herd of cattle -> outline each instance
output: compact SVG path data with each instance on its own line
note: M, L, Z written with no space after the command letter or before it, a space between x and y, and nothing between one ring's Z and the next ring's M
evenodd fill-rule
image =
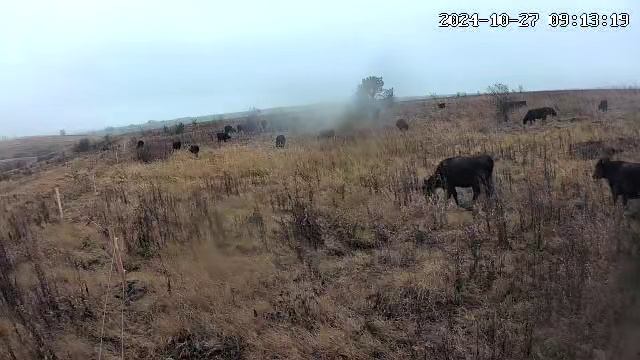
M484 155L451 157L443 160L438 164L433 174L423 180L422 189L425 195L432 195L437 188L445 189L448 198L452 197L459 206L459 200L456 188L472 188L474 201L483 191L489 198L494 194L493 175L494 161L491 155ZM596 163L593 179L606 179L611 189L614 204L621 195L624 206L631 199L640 198L640 164L621 161L613 161L607 158L602 158ZM549 116L557 116L557 112L551 107L529 109L523 119L523 124L531 124L540 119L544 120ZM231 138L231 134L243 132L242 125L233 126L226 125L223 131L216 133L217 142L225 142ZM527 105L526 101L509 101L501 105L510 111ZM334 138L336 134L332 128L319 133L318 139ZM286 137L280 133L275 140L275 147L284 149L286 142ZM396 121L396 127L401 131L409 131L409 125L403 118ZM604 112L608 111L608 100L601 100L597 109ZM197 157L200 149L198 145L192 144L187 149ZM182 141L174 141L171 148L175 151L182 149ZM137 143L137 149L143 149L144 141L140 139ZM438 108L442 109L446 108L446 103L437 103Z
M449 199L451 195L459 206L459 201L456 187L471 187L473 191L473 200L477 199L478 195L483 191L490 197L494 191L492 176L494 164L492 157L488 155L478 155L474 156L461 156L449 158L441 161L432 175L423 181L423 192L427 195L431 195L437 187L445 190ZM627 205L629 199L635 199L640 198L640 163L634 163L622 161L613 161L606 157L599 160L596 165L593 175L593 179L606 179L611 191L614 203L622 196L623 205ZM528 110L523 120L523 124L532 123L539 119L545 120L549 116L557 116L557 112L552 107L543 107ZM514 109L519 107L526 106L526 101L512 101L503 105L508 109ZM402 131L408 130L408 123L403 119L399 119L396 123L397 128ZM608 111L608 100L601 100L598 106L598 110L604 112Z
M475 156L461 156L449 158L441 161L432 175L423 181L423 192L427 195L431 195L437 187L444 189L447 194L447 198L454 197L455 202L459 205L459 201L456 187L471 187L473 191L473 199L474 201L483 190L489 198L493 195L494 189L492 177L494 161L490 155L477 155ZM617 203L618 198L622 196L622 202L625 207L630 199L640 199L640 163L634 163L622 161L613 161L607 158L602 158L596 163L592 179L607 179L612 195L614 204Z
M556 110L550 107L541 107L539 108L534 108L527 111L522 121L524 125L532 124L537 120L546 120L549 115L553 117L557 116ZM516 109L527 106L527 102L524 100L519 100L515 101L506 101L500 104L500 109L503 113L507 113ZM410 129L408 124L403 118L396 121L396 126L401 132ZM601 100L598 106L598 110L604 112L608 111L608 100ZM446 103L438 103L438 108L443 110L446 106Z

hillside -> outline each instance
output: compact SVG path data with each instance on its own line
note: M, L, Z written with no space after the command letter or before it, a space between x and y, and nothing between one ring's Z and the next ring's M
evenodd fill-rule
M640 93L633 91L593 90L517 94L531 107L555 106L559 115L524 128L521 121L527 107L514 112L509 123L497 122L490 100L483 95L447 99L443 110L431 98L400 102L374 122L342 118L315 126L303 113L279 123L278 114L261 114L268 124L262 132L235 134L228 143L219 143L208 135L225 124L188 127L180 139L201 146L197 157L186 151L164 152L177 136L157 131L118 137L114 149L72 155L62 163L0 181L0 349L0 359L58 358L71 359L103 358L164 359L592 359L615 351L613 335L630 299L620 277L637 242L630 212L612 204L608 186L591 178L597 158L613 152L617 159L640 162ZM420 187L444 157L485 153L495 158L495 197L472 201L469 191L461 189L462 207L446 199L441 191L426 197ZM136 140L163 153L159 159L145 163L137 160ZM331 126L338 131L334 138L317 138L317 131ZM282 132L288 138L284 149L274 148L274 138ZM21 144L13 144L10 156L26 155ZM402 133L393 124L402 117L410 128ZM597 103L608 98L609 112L598 112ZM61 192L61 215L54 188ZM301 123L279 130L274 124L288 124Z

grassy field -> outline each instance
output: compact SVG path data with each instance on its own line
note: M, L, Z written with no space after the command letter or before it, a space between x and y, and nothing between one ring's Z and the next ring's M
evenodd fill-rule
M67 135L65 136L36 136L4 140L0 141L0 159L7 159L27 157L36 157L46 155L53 152L69 151L83 136L79 135Z
M597 158L612 151L619 160L640 161L640 92L605 91L518 93L531 106L557 106L560 116L524 129L520 121L526 108L513 115L510 123L497 123L489 100L482 96L451 98L440 111L431 100L397 104L379 123L342 123L338 138L318 140L313 134L290 130L285 149L274 148L275 132L241 136L222 146L200 135L201 154L196 158L185 150L146 165L135 160L133 145L116 157L117 150L85 154L27 176L0 181L0 359L56 358L60 359L115 358L146 359L591 359L612 352L616 345L611 336L628 301L619 279L626 255L634 249L633 225L620 207L613 207L608 187L590 178ZM439 193L425 198L420 189L422 179L432 173L439 161L452 155L487 153L495 158L496 197L473 203L465 191L462 209ZM407 120L411 130L402 134L393 125L399 117ZM609 99L609 113L596 111L601 98ZM53 193L56 186L61 193L62 219Z

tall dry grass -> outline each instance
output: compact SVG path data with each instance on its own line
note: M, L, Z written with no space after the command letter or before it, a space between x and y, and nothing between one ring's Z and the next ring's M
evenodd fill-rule
M116 285L110 294L102 342L107 358L119 358L121 329L120 304L125 301L125 352L128 358L216 358L225 359L292 358L406 358L459 359L592 358L599 350L608 350L610 332L625 301L616 282L621 258L632 246L628 217L612 204L607 189L590 177L600 147L615 147L620 158L638 160L637 94L625 92L524 94L530 103L560 107L560 118L524 129L518 121L496 125L491 106L483 97L455 98L441 111L427 101L398 105L387 123L373 128L357 128L332 140L319 140L309 134L289 137L286 149L275 149L271 133L248 137L223 146L205 146L198 159L183 151L146 164L126 156L94 154L74 159L64 170L54 169L6 188L13 192L29 189L29 197L2 197L0 216L0 316L1 358L95 358L101 338L102 309L111 258L110 236L120 238L124 247L125 299ZM464 194L465 211L438 195L427 198L420 191L421 182L445 156L486 152L496 159L495 177L497 195L471 205L469 193ZM61 222L46 178L55 178L63 197L66 218ZM591 103L606 95L612 111L602 114L590 112ZM409 121L410 131L402 134L392 126L398 116Z

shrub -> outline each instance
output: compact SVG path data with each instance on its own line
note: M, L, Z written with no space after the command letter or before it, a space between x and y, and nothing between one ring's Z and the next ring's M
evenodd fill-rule
M74 149L77 152L87 152L87 151L91 150L91 143L89 139L87 138L83 138L77 143Z
M175 126L174 130L174 134L178 135L183 133L185 128L184 124L181 122L180 122Z

